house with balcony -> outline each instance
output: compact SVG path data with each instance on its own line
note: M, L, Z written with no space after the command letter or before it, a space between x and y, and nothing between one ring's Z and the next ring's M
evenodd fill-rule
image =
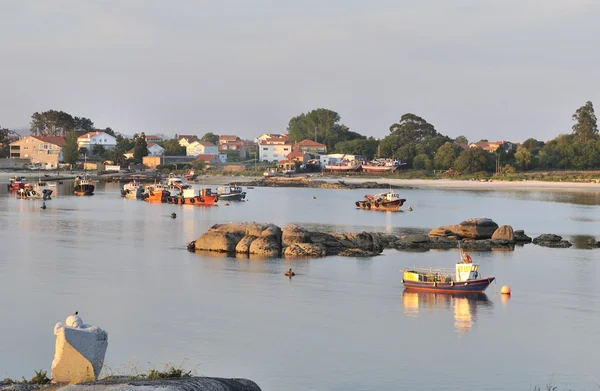
M163 141L163 137L158 135L146 135L145 138L146 142L149 143L157 143Z
M61 136L51 136L47 137L35 136L28 136L17 140L9 144L10 158L21 159L29 159L32 164L37 164L46 169L53 169L58 167L59 163L63 161L62 150L65 144L65 139Z
M94 145L102 145L106 149L114 149L117 143L116 137L102 131L95 131L86 133L78 137L77 141L79 149L85 148L89 151L93 150Z
M187 146L186 147L186 156L195 156L203 154L203 155L207 154L216 155L219 153L218 147L211 142L203 141L194 141Z
M294 151L299 152L313 153L320 154L327 154L327 146L323 144L310 140L304 140L294 144Z
M229 143L239 141L237 136L233 135L220 135L219 138L219 142L218 140L219 145L226 144L224 143Z
M258 142L259 150L259 160L263 162L279 162L285 160L288 154L292 152L293 144L291 144L287 138L267 138Z

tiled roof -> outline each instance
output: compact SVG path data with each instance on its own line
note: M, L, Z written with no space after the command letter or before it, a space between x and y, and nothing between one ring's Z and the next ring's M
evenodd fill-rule
M318 147L326 147L326 145L310 140L304 140L302 141L297 143L296 146L306 146L313 147L311 146Z
M207 162L208 162L212 161L215 157L217 155L213 154L200 154L194 159L197 160Z
M65 138L61 136L32 136L39 140L43 142L56 145L61 147L65 145Z

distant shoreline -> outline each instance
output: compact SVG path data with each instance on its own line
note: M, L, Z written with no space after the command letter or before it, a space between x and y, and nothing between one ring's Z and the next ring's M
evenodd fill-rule
M509 181L493 180L489 181L442 179L409 179L366 177L322 176L317 174L310 177L311 180L333 183L341 181L351 184L370 182L387 183L394 186L409 187L420 189L476 190L507 190L534 191L545 190L579 192L595 192L600 191L600 183L539 181L533 180ZM194 184L207 184L244 183L263 179L261 175L251 176L221 175L200 176ZM30 180L38 177L37 172L25 171L0 171L0 183L7 184L12 176L24 176ZM45 180L59 179L68 180L81 173L77 170L75 173L65 172L57 177L55 171L49 171L50 177ZM87 174L96 179L106 178L109 176L98 176L89 170ZM284 182L291 179L284 177L276 177ZM304 175L291 178L306 178ZM41 180L45 179L42 173Z

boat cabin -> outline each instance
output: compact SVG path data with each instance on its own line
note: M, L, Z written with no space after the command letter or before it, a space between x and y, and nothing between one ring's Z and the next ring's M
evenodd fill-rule
M462 262L462 261L457 263L454 270L446 268L432 268L412 267L403 270L403 278L405 281L420 282L432 282L449 283L453 281L456 282L463 282L479 279L478 266L477 264Z

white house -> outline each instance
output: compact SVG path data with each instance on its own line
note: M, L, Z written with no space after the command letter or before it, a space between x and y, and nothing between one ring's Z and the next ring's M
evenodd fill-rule
M195 141L186 146L186 156L209 155L218 155L219 151L218 152L218 147L214 144L210 142L204 141Z
M289 140L289 136L290 135L286 134L265 133L257 137L257 142L264 141L271 139L275 139L283 141L287 141Z
M150 156L160 156L164 154L165 149L159 145L155 143L149 143L151 142L147 143L147 147L149 155Z
M268 138L268 139L259 141L259 160L265 162L278 162L286 159L287 155L292 152L292 144L288 140L284 138L280 139L276 139Z
M89 132L77 138L78 148L85 148L89 150L87 151L92 151L94 145L101 145L107 149L111 149L116 146L117 142L115 137L107 133L100 131L96 131L92 132Z
M320 163L322 166L339 163L342 160L349 161L353 161L358 160L358 156L356 155L342 154L331 154L327 155L320 155Z

